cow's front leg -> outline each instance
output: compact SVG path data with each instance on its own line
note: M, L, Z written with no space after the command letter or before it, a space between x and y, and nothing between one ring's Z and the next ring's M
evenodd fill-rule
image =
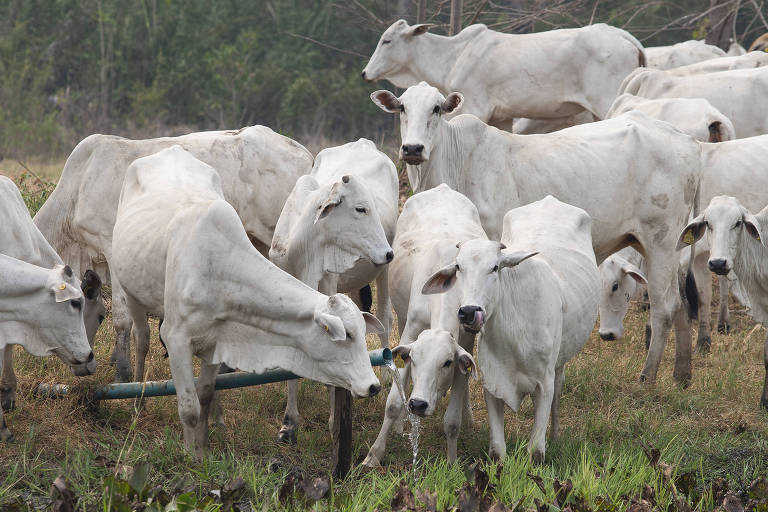
M15 399L17 387L17 381L13 366L13 345L6 345L2 355L2 375L0 375L0 405L3 411L12 411L15 407Z
M375 315L385 328L384 333L378 335L380 340L381 348L390 348L390 337L393 321L392 308L388 286L388 269L385 267L379 274L376 279L376 290L377 296L376 313Z
M278 433L278 441L283 443L296 444L297 440L296 430L300 419L297 402L298 386L298 380L294 379L287 382L287 403L284 416L283 423ZM331 411L333 410L333 400L332 402Z
M178 410L184 438L185 448L199 458L203 457L204 447L198 443L198 425L200 421L201 406L194 383L192 356L189 346L188 340L178 339L174 336L165 337L169 355L169 361L173 380L177 393Z
M765 373L764 382L764 386L761 399L761 407L768 410L768 336L767 334L764 344L764 365Z
M5 421L2 409L0 409L0 441L7 442L13 442L14 438L9 430ZM3 359L3 367L5 367L6 357L12 347L11 345L5 345L0 353L0 355Z
M197 424L195 440L196 444L206 450L208 446L208 421L214 400L215 392L215 384L219 369L219 363L213 364L210 361L210 354L202 356L201 368L196 387L197 394L200 405L200 418Z
M374 443L369 450L367 455L362 465L368 467L379 467L384 457L388 436L393 427L398 423L403 421L403 417L406 413L405 408L396 385L393 381L386 401L385 414L381 429ZM410 380L410 364L406 364L405 368L398 370L398 377L404 388Z
M699 329L696 348L700 352L705 353L709 351L711 347L711 313L712 291L712 275L707 266L708 252L697 255L694 261L693 270L699 296L699 307L698 311Z
M674 379L684 387L688 386L692 377L692 350L691 325L688 312L681 306L675 315L675 364L673 374Z
M534 415L534 423L528 445L528 451L530 456L534 463L539 464L544 462L546 447L546 431L549 421L551 409L553 404L554 386L555 375L549 374L533 393Z
M504 404L503 400L496 398L484 389L484 396L486 404L490 434L489 453L490 458L494 460L503 460L506 456L506 449L504 429Z
M564 385L564 367L556 368L554 382L554 391L550 415L551 426L550 429L550 439L554 441L559 438L560 422L560 410L559 412L560 400Z
M719 296L720 300L717 329L719 333L726 334L730 332L729 300L729 282L726 276L718 276L719 288Z
M126 296L115 275L112 273L112 319L114 328L116 333L113 357L116 368L116 372L115 381L121 383L132 381L131 368L131 351L130 340L132 325L133 324L129 313Z
M468 391L468 377L463 374L455 363L451 389L450 400L443 419L444 432L446 436L447 448L447 459L449 463L455 462L457 457L457 442L462 423L463 410L467 401Z

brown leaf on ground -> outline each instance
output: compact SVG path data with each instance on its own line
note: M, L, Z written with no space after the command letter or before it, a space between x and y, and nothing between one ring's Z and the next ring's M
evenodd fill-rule
M534 503L536 507L536 511L539 512L549 512L549 505L545 503L542 503L538 498L534 498Z
M526 473L528 477L529 478L533 481L545 496L546 496L547 492L543 479L539 476L530 473Z
M295 486L296 480L293 474L288 474L288 475L279 490L278 499L281 504L285 504L287 501L292 500L293 494L295 490Z
M329 491L330 487L329 477L326 475L311 479L302 479L299 485L306 497L312 500L317 501L324 498Z
M645 484L642 490L641 495L641 499L647 501L652 507L656 506L656 494L654 488L646 484Z
M750 498L757 500L768 500L768 480L764 476L753 481L750 485L748 494Z
M489 509L488 508L488 512L512 512L515 510L508 507L502 503L497 501L497 502L493 503Z
M459 491L458 501L459 505L458 508L459 512L478 512L480 509L481 495L478 491L476 486L466 482Z
M660 450L652 446L647 445L641 441L642 447L649 462L652 467L656 467L659 461L660 457Z
M713 480L711 484L711 490L714 503L721 503L725 496L729 492L729 487L728 483L724 478L718 477Z
M484 471L479 462L474 464L474 484L476 488L480 495L484 495L488 491L493 491L492 486L489 490L489 478L488 474Z
M565 503L567 497L573 489L573 482L569 479L564 482L560 482L556 477L553 481L553 488L555 492L554 503L558 508L562 508Z
M644 500L637 501L633 500L632 501L627 509L627 512L652 512L652 505L648 501Z
M69 483L65 480L63 476L58 476L54 481L51 488L51 498L55 501L53 501L51 510L54 512L74 512L78 500L75 494L69 487Z
M405 480L401 480L399 486L392 499L390 505L393 512L396 512L412 510L416 510L413 492L409 488Z
M696 477L694 473L689 471L680 475L676 478L675 483L677 490L684 493L690 497L691 492L695 490L696 486Z
M725 512L744 512L744 507L741 501L734 493L729 491L726 495L722 503L722 507Z
M427 490L416 490L415 495L416 499L424 505L424 509L427 512L436 512L437 493L432 493Z

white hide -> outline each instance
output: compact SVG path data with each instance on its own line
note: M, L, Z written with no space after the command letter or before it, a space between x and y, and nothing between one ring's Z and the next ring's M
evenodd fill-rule
M671 98L649 99L629 94L621 94L614 102L606 117L611 118L634 110L639 111L662 121L668 122L685 133L702 142L718 142L736 139L735 130L730 120L710 104L707 100L699 98Z
M518 118L514 120L512 132L516 134L537 134L550 133L573 126L589 123L595 120L591 113L585 111L565 118L549 119L540 119Z
M442 113L461 108L462 96L455 93L445 98L435 88L423 83L407 90L398 98L386 91L372 93L373 100L388 112L400 112L402 144L421 145L420 165L408 165L409 182L417 192L445 183L464 194L477 205L483 227L491 239L501 234L500 220L503 212L551 194L563 201L585 209L594 220L592 238L598 261L634 241L647 255L653 338L643 378L654 379L672 317L677 313L680 303L678 291L678 256L675 252L676 231L686 223L693 205L700 169L700 146L696 141L668 124L651 118L640 112L631 112L612 119L568 128L551 134L516 136L491 127L471 115L460 115L446 122ZM417 160L412 154L408 159L414 164Z
M684 76L677 76L665 71L649 69L639 70L629 75L622 84L618 94L628 93L650 99L671 98L703 98L733 122L737 139L768 133L768 116L764 115L768 107L768 67L751 69L742 69Z
M310 171L313 160L311 154L299 144L262 126L253 126L234 131L199 132L182 136L142 140L132 140L106 135L92 135L79 143L67 160L56 188L35 217L34 222L57 252L79 273L86 268L94 268L106 283L110 278L112 234L123 180L129 164L136 159L178 144L197 158L218 170L225 199L233 206L252 241L266 255L281 208L297 178ZM116 294L113 286L112 317L117 334L115 354L118 380L130 380L130 325L124 299Z
M706 44L705 42L696 40L690 40L667 46L646 47L645 50L647 67L664 70L688 65L699 62L727 56L727 54L717 46Z
M342 295L322 295L270 263L253 247L234 208L225 201L219 173L180 147L175 146L137 160L128 168L120 199L113 241L113 271L116 283L123 288L136 327L143 325L139 320L149 312L165 317L161 332L167 346L187 448L200 455L207 445L207 421L213 394L213 384L219 364L258 373L279 367L311 379L350 389L356 397L376 393L380 387L369 361L365 341L366 321L350 299ZM203 359L197 393L193 380L192 355ZM148 331L137 333L143 340L148 344Z
M728 51L726 52L728 56L738 56L745 55L748 51L736 41L731 40Z
M446 435L448 461L455 461L457 454L457 440L462 422L463 409L468 411L468 381L460 367L443 368L449 352L455 355L457 360L463 355L473 353L474 335L459 328L456 312L460 304L459 291L450 291L443 294L426 296L421 293L422 284L437 270L454 260L458 243L473 239L486 239L475 204L443 183L436 187L413 195L405 203L397 224L396 236L393 245L395 256L389 267L389 288L400 329L400 345L395 352L419 340L421 345L429 347L439 344L442 348L439 355L446 357L438 363L438 353L419 349L410 356L417 364L407 364L399 374L405 387L412 378L415 386L411 397L427 403L426 407L419 414L432 415L439 399L451 389L451 398L444 417L444 431ZM397 389L394 385L389 392L382 427L364 462L368 466L376 466L383 460L390 430L398 424L405 412Z
M481 24L468 26L452 38L428 33L429 25L410 25L402 19L386 29L363 72L363 77L371 81L385 79L404 89L425 80L446 94L456 90L468 97L464 110L495 126L511 130L513 118L563 118L587 110L597 119L603 118L622 79L644 61L642 45L626 31L604 24L598 24L576 29L564 29L527 34L507 34L494 31Z
M692 64L668 70L671 75L678 76L686 76L696 74L702 74L739 69L746 69L762 67L768 64L768 53L760 51L753 51L742 55L723 57Z
M478 366L486 396L491 434L490 455L497 459L506 456L503 404L518 412L523 397L533 395L535 407L535 421L528 448L536 460L543 461L545 453L545 434L551 411L553 437L557 437L559 421L558 403L564 379L564 365L582 349L594 327L599 299L599 274L592 246L590 216L584 211L548 196L541 200L509 211L505 216L501 243L483 240L472 240L461 244L455 262L436 273L424 286L424 293L438 293L453 286L460 286L462 299L459 313L470 307L475 316L462 322L463 328L480 329L478 341Z

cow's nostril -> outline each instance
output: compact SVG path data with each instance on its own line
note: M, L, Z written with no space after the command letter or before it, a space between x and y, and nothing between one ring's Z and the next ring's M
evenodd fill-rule
M710 259L708 262L708 266L711 271L719 274L723 274L727 269L727 260L723 258L719 258L715 259Z
M469 323L473 321L475 317L475 313L481 309L477 306L463 306L459 308L458 315L459 320L464 323Z
M609 332L605 333L601 332L599 334L601 338L602 339L606 341L612 341L616 339L616 337L614 333L613 332Z
M387 263L391 262L393 260L394 256L394 254L392 250L391 250L386 253L386 259Z
M88 356L87 361L88 362L89 362L93 361L94 357L94 353L91 351Z
M372 384L369 388L369 396L372 397L378 394L381 388L381 384Z
M361 76L364 80L366 77L366 73L364 69L361 73Z

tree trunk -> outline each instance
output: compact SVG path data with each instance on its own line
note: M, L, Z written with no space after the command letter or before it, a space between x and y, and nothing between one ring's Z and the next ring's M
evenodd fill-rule
M726 51L727 51L730 45L730 41L733 37L733 22L738 10L738 3L733 0L710 0L710 9L712 9L709 15L710 20L705 41L708 44L715 45Z
M427 0L418 0L417 10L416 23L421 24L426 22L427 4Z
M336 387L334 395L334 418L332 436L333 447L332 460L333 467L332 471L334 478L341 479L345 477L349 471L351 465L352 451L352 418L351 414L352 402L352 397L350 391L340 387Z
M458 34L461 30L462 26L462 22L463 0L451 0L450 23L450 30L449 35L454 35Z

